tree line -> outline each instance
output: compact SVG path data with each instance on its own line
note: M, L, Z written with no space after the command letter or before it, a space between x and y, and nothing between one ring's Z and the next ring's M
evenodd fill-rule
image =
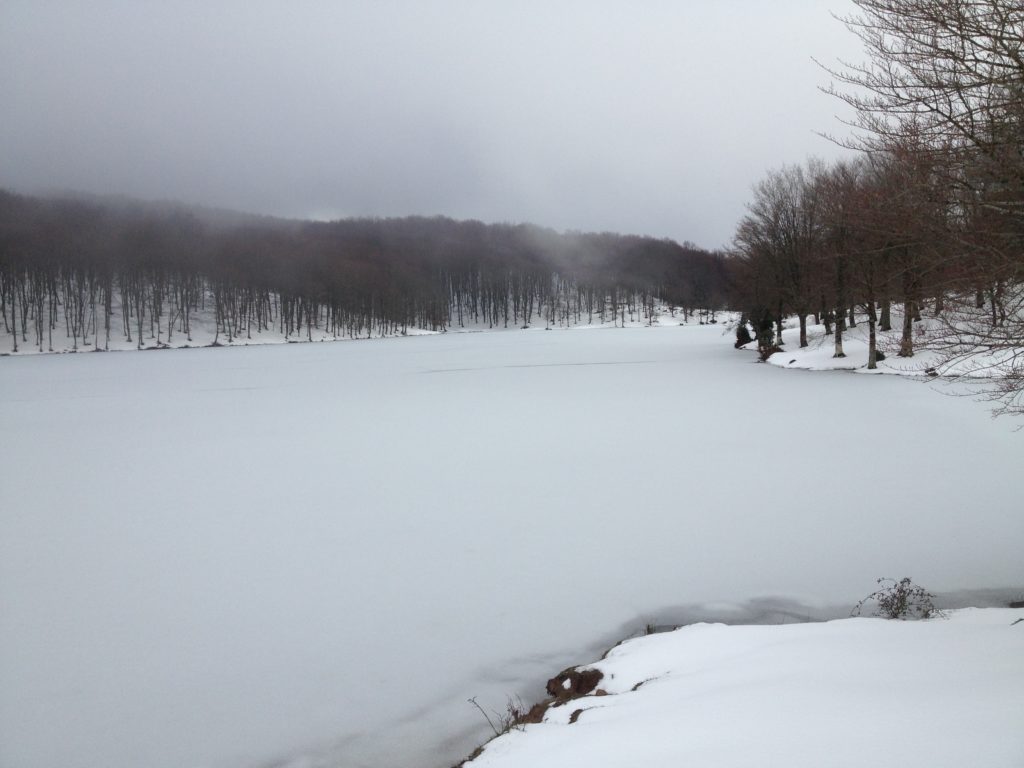
M107 349L113 334L142 347L191 340L196 316L213 317L216 344L272 330L290 338L382 336L406 333L411 327L440 331L472 324L493 327L555 326L597 322L624 324L630 319L653 318L657 305L670 304L687 316L698 310L722 308L728 293L726 257L686 243L617 234L561 233L529 225L494 224L438 218L362 219L327 222L293 221L134 202L33 198L0 191L0 313L15 352L19 345L52 350L54 335L64 334L73 349Z
M824 323L826 333L834 336L835 356L843 357L843 330L861 314L869 325L869 369L877 363L876 330L890 330L892 305L901 309L899 356L912 357L915 352L915 326L925 306L938 323L926 342L944 353L946 360L991 367L1001 381L1002 410L1024 411L1024 121L1024 5L1006 0L854 0L858 12L844 21L863 43L867 62L829 70L835 83L826 90L853 107L852 135L838 141L859 151L853 159L827 164L815 160L770 172L754 189L747 215L738 224L734 241L732 301L750 323L763 358L778 348L784 317L795 315L800 322L800 346L807 345L807 317Z

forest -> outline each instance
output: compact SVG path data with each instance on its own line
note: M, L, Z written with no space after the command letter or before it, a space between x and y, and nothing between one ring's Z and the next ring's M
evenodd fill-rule
M314 328L337 338L404 334L410 327L441 331L470 324L506 328L542 323L549 327L590 323L625 323L627 315L651 317L656 305L670 304L688 316L698 309L719 308L727 302L728 280L725 255L672 241L612 234L559 233L531 225L494 224L438 218L354 219L325 222L287 220L119 199L35 198L0 191L0 312L15 353L20 346L52 350L54 334L65 334L74 349L107 349L113 333L142 347L164 345L176 335L191 339L191 325L199 312L212 313L216 324L215 344L274 328L288 338L311 338Z

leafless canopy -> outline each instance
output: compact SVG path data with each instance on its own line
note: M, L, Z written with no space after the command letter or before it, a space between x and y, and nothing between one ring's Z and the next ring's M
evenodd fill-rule
M911 144L924 151L956 154L963 183L971 180L966 167L981 164L1008 184L1021 184L1024 174L1021 148L1024 89L1024 2L1001 0L854 0L861 13L841 19L862 42L868 61L858 64L843 62L840 68L825 67L836 81L825 90L855 108L854 136L845 143L868 150L888 150L894 145ZM1017 200L1013 210L1024 214Z

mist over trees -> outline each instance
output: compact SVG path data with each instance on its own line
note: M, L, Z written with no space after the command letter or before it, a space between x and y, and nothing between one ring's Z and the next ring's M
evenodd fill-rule
M834 139L859 151L855 158L830 164L814 160L772 171L757 186L728 256L665 240L610 234L560 233L534 226L420 218L301 222L121 201L29 198L0 191L0 315L14 347L52 348L54 335L63 334L74 348L106 349L112 336L146 348L191 338L195 319L213 317L214 343L247 339L271 329L289 339L399 335L416 328L559 326L651 320L658 303L681 308L682 313L728 307L742 312L765 358L779 347L785 317L798 318L800 346L808 344L807 324L821 323L841 358L849 325L868 324L868 369L881 357L877 334L898 325L899 345L886 351L912 359L923 343L975 372L990 366L1006 410L1024 410L1024 5L1006 0L854 0L858 12L844 21L863 44L866 60L828 70L834 79L828 91L855 109L850 136ZM931 317L927 334L918 322Z
M817 161L772 171L757 187L735 237L733 306L743 311L753 327L763 358L778 349L783 317L796 314L801 326L800 345L806 345L806 319L812 314L835 339L835 357L843 356L842 333L860 312L869 324L869 369L877 366L876 330L889 330L893 304L903 310L898 355L911 358L920 342L974 373L990 372L1000 385L1000 410L1024 412L1024 4L1002 0L855 0L859 13L843 21L862 41L868 61L829 71L836 83L827 90L854 108L853 135L839 141L860 151L855 159L827 166ZM927 334L915 329L924 309L935 319Z
M314 330L334 337L387 336L418 328L440 331L469 325L507 328L542 323L549 327L599 322L617 324L641 317L651 320L657 304L677 306L683 314L723 307L728 290L725 257L688 244L615 234L561 233L528 225L492 224L436 218L368 219L327 222L301 222L129 202L31 198L0 191L0 311L14 351L21 345L50 350L56 333L66 335L72 349L106 349L113 335L143 347L192 340L192 324L200 313L215 318L215 344L274 330L292 339L312 338Z

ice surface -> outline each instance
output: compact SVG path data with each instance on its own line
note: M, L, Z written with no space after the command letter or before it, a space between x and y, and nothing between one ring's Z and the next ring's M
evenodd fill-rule
M595 653L626 626L673 620L664 607L781 596L801 605L851 604L873 588L876 576L909 576L934 590L1018 586L1024 525L1016 483L1024 446L1012 420L990 420L985 404L944 396L902 377L802 374L756 363L716 327L691 327L459 334L339 343L133 353L11 357L0 360L0 765L12 768L252 768L256 766L446 766L483 740L490 730L466 698L503 710L507 694L536 699L546 677Z

